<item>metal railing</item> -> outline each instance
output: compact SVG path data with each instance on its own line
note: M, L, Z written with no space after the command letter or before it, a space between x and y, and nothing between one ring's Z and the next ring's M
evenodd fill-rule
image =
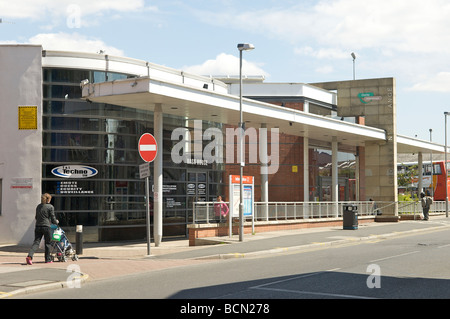
M409 214L418 215L422 214L422 207L420 201L402 202L380 202L366 201L359 202L353 201L347 202L254 202L254 221L301 220L324 218L341 218L343 215L344 206L349 205L356 205L358 216L371 216L391 213L395 206L397 205L398 214ZM217 202L194 202L193 207L193 223L211 223L226 222L226 219L220 216L217 209ZM446 208L445 201L434 201L431 207L430 213L445 213ZM251 221L253 216L246 216L246 221ZM228 205L230 203L224 202Z
M420 201L407 201L405 202L397 202L399 203L398 208L398 213L408 215L406 214L418 215L422 214L422 206ZM446 202L444 201L434 201L432 205L431 204L430 212L428 213L433 213L437 214L446 212Z
M221 204L224 203L229 207L229 202L221 202L220 204L217 202L193 202L193 224L202 223L210 223L225 222L225 219L220 213L216 207Z
M343 210L345 205L356 205L357 207L359 216L376 215L381 210L379 201L376 206L372 200L367 202L278 202L254 202L254 221L261 221L286 220L306 219L329 218L339 218L343 216ZM218 202L194 202L193 207L193 223L210 223L225 222L226 220L220 215L215 207L217 207ZM246 216L246 220L250 221L253 216ZM226 202L227 206L230 203Z
M377 215L377 207L373 202L369 201L367 202L289 202L283 202L255 203L255 220L279 220L325 218L339 218L343 216L344 206L353 205L357 206L358 216Z

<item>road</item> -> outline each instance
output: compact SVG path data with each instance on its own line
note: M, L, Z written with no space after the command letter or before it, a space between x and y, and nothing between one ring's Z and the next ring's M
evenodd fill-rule
M450 298L450 235L448 230L443 230L387 239L379 239L369 242L357 242L335 247L315 248L309 251L281 253L256 257L214 261L206 263L149 272L109 279L87 282L79 289L66 289L30 295L20 298L65 299L87 298L92 299L102 298L139 299L145 298L156 299L174 298L179 299L245 299L256 300L279 299L334 299L338 298L353 299L381 298L385 299L410 298L430 299Z

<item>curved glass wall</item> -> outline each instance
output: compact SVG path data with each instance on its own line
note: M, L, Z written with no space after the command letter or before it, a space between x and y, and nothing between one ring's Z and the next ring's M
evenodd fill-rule
M140 240L146 237L146 205L144 181L139 178L139 165L143 162L138 153L137 142L143 133L153 133L153 112L99 103L91 103L81 100L80 80L88 79L91 83L132 77L129 75L83 70L44 68L43 97L43 168L42 191L52 194L56 214L61 226L69 235L73 234L76 225L83 225L83 240L90 241ZM171 141L171 133L175 128L186 127L191 120L170 116L164 116L163 178L164 182L163 227L163 236L183 236L187 235L186 224L192 220L192 199L211 201L222 191L222 165L214 163L202 166L185 164L174 164L171 159L171 147L180 141ZM89 166L99 172L90 178L63 178L53 174L52 170L59 166ZM186 188L193 183L203 184L201 194ZM207 123L208 127L220 125L213 123ZM152 216L152 198L150 198L150 208Z

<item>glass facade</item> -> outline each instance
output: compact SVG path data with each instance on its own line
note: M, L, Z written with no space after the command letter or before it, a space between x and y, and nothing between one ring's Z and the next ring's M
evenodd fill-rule
M331 150L323 149L314 149L313 161L316 179L315 184L314 201L332 201L332 154ZM354 154L343 152L338 152L338 201L356 201L356 159Z
M71 69L43 68L43 166L42 191L52 194L56 214L61 226L70 235L74 230L76 225L83 225L83 239L89 241L142 240L146 235L146 212L145 183L139 176L139 164L143 163L138 152L138 139L144 133L153 133L153 112L99 103L90 103L81 99L80 81L87 79L92 83L128 78L133 76L108 72ZM221 193L223 185L223 164L192 165L183 163L175 165L171 159L172 146L180 141L171 141L171 133L176 128L193 126L193 120L170 116L164 116L163 169L163 197L163 236L187 236L186 224L192 220L192 200L212 201ZM61 166L88 166L99 172L94 176L87 178L63 178L53 174L51 170ZM209 127L214 126L220 128L220 124L206 123ZM152 216L152 198L150 198L150 210ZM154 165L150 164L151 172Z

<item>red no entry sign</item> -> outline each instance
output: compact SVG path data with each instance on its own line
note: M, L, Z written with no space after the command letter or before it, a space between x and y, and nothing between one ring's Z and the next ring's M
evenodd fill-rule
M155 139L153 135L149 133L146 133L141 136L139 140L138 147L139 153L142 159L146 162L151 162L156 158L157 152L157 144Z

